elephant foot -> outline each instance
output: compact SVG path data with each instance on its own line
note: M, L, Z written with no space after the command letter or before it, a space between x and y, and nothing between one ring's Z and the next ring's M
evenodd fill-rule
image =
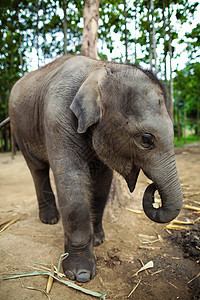
M87 282L89 281L95 276L96 272L96 265L95 258L91 249L86 248L85 250L75 249L72 250L72 248L67 246L65 248L65 252L70 254L67 258L63 260L62 264L65 275L71 280L73 280L79 282Z
M42 222L46 224L56 224L59 220L59 213L56 207L57 206L46 207L42 209L39 210L39 217Z
M103 229L101 224L98 225L100 226L94 227L94 231L93 244L94 246L98 246L104 242L105 237Z

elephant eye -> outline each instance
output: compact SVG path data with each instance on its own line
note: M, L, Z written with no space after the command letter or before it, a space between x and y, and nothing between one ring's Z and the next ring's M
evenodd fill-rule
M152 135L147 133L145 133L144 135L143 133L141 140L142 138L142 146L147 149L151 150L152 149L155 147L153 139L154 139Z

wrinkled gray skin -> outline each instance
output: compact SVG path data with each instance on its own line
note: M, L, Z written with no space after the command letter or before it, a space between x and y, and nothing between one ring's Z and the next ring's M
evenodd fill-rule
M93 253L93 245L100 245L104 239L104 233L102 227L102 217L112 179L112 168L125 178L131 192L134 190L140 168L153 183L145 191L143 201L144 211L150 219L156 222L169 222L178 215L182 205L182 195L175 162L173 142L173 126L166 108L163 90L158 81L149 73L132 66L107 63L80 56L68 56L59 58L52 63L21 78L13 88L10 99L10 115L15 137L30 169L35 185L39 206L39 215L42 222L50 224L56 223L59 217L49 179L49 166L53 170L65 237L65 251L70 254L63 262L63 270L69 278L82 282L88 281L95 276L95 259ZM157 188L162 200L162 207L158 209L153 208L154 193Z

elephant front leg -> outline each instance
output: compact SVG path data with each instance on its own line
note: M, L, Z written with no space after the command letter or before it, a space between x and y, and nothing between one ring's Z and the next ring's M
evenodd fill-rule
M89 181L89 176L86 176L84 170L78 170L70 172L68 167L68 172L60 175L55 174L55 181L57 186L58 196L58 200L62 217L63 224L65 235L65 250L69 255L63 262L63 268L66 275L69 279L81 282L86 282L95 276L96 266L93 251L93 229L90 212L90 201L91 197Z
M90 218L89 207L83 203L80 203L70 207L70 211L64 221L65 235L66 242L65 245L65 252L69 253L69 255L63 262L63 268L65 272L66 276L72 280L76 280L82 282L87 282L95 276L96 269L96 265L95 260L93 253L93 232L91 223Z

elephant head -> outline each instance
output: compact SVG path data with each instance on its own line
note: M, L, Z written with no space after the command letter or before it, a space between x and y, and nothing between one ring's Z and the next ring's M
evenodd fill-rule
M174 150L174 144L173 125L166 107L166 98L164 90L159 82L151 73L132 66L112 64L108 64L92 72L81 86L70 107L78 119L78 133L85 133L90 126L93 125L93 147L99 158L107 165L122 175L125 179L131 192L134 190L137 179L140 169L142 169L146 176L154 182L146 188L143 199L143 207L146 214L151 220L161 223L168 222L175 218L181 210L182 204L182 194L175 161ZM162 199L162 206L157 209L153 207L154 198L154 194L157 189Z

